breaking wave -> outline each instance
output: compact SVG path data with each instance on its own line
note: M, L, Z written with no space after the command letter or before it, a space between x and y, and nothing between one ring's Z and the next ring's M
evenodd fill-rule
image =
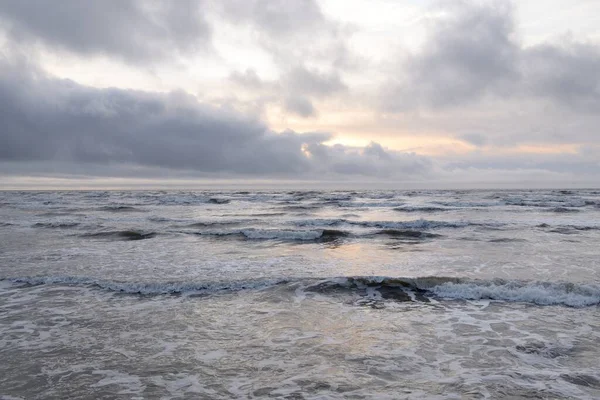
M350 233L344 231L328 229L316 230L289 230L267 229L259 229L249 228L240 230L226 231L216 231L194 232L199 235L214 236L236 236L252 240L271 240L294 241L304 241L333 240L344 237L350 236Z
M82 234L81 237L88 238L92 238L110 240L117 240L128 241L149 239L155 237L157 234L154 232L147 232L147 233L129 230L125 230L121 231L108 231Z
M184 294L203 294L207 295L219 292L266 289L288 284L295 294L299 291L334 295L346 293L379 300L410 301L478 300L484 299L505 302L517 302L548 306L588 307L600 305L600 284L580 284L576 283L505 280L480 280L446 277L432 277L400 278L376 276L362 276L327 278L298 278L264 279L215 283L191 282L123 282L73 276L33 276L0 279L13 285L62 285L95 287L110 291L132 294L153 295Z

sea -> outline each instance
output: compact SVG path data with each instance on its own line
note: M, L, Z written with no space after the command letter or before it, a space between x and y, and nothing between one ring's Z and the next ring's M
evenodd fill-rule
M0 191L0 399L11 399L596 399L600 398L600 190L249 190L147 191Z

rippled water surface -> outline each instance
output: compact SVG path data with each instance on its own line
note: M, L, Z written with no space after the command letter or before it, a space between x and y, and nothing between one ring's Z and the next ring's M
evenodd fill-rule
M0 192L0 360L0 398L288 398L292 399L361 398L458 398L600 398L600 316L600 190L546 191L342 191L82 192Z

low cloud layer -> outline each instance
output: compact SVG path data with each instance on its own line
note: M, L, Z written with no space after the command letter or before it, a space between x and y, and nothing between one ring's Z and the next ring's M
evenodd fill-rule
M14 65L4 61L0 70L0 118L3 122L3 128L0 132L0 160L6 163L37 163L41 166L54 163L71 164L75 173L78 165L86 165L85 171L90 171L89 165L97 165L99 173L108 165L132 169L136 166L207 173L227 173L241 176L306 177L345 175L399 177L425 173L429 167L428 159L410 154L388 152L375 143L362 149L339 146L330 147L323 144L332 137L326 133L271 132L262 122L244 116L234 111L199 103L195 98L182 92L164 94L114 89L99 89L83 86L71 81L54 79L24 62Z

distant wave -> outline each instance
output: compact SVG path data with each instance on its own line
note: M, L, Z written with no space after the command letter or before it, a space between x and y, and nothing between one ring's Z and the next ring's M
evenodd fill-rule
M351 224L370 228L391 229L415 229L424 230L442 228L460 228L472 225L481 225L464 221L457 221L453 222L445 221L437 221L433 220L417 219L418 220L406 221L352 221Z
M229 199L217 198L210 198L209 200L208 198L208 203L215 204L226 204L230 203L230 201Z
M338 204L339 207L348 208L389 208L400 207L406 203L402 201L384 202L371 202L349 201L340 201Z
M97 208L96 210L101 211L120 213L121 212L146 212L146 210L130 206L120 205L111 205L109 206L105 206Z
M319 230L295 230L273 229L259 229L250 228L230 231L213 231L195 232L199 235L216 236L240 236L246 239L257 240L272 240L295 241L306 241L329 240L350 236L350 233L343 231L327 229Z
M558 233L563 234L576 234L580 232L600 230L600 225L552 225L545 223L537 225L538 228L542 228L544 229L549 228L548 232Z
M403 238L419 239L430 238L437 238L442 236L442 235L426 232L415 230L410 230L388 229L378 231L374 233L377 235L383 235L392 237Z
M124 230L120 231L104 231L102 232L86 233L79 236L86 238L90 238L110 240L119 240L128 241L149 239L155 237L157 234L154 232L147 232L147 233L129 230Z
M288 281L284 280L264 280L224 283L201 283L179 282L157 282L153 283L125 282L112 281L86 277L70 276L34 276L32 277L7 278L0 280L10 282L14 284L36 285L58 285L87 286L96 287L111 291L132 294L152 295L205 293L209 294L221 291L237 291L247 289L256 289L274 286Z
M368 228L391 229L419 229L423 230L441 228L459 228L471 225L483 225L479 223L472 223L464 221L456 221L452 222L446 221L440 221L421 219L406 221L360 221L345 219L309 219L294 221L295 226L333 226L345 224L354 226L358 226Z
M33 223L33 227L38 228L72 228L77 226L81 224L77 222L39 222L34 224Z
M546 306L553 305L575 307L600 306L600 284L580 284L574 283L507 280L478 280L448 277L434 277L400 278L376 276L360 276L325 278L299 278L261 279L242 281L211 283L204 282L122 282L75 276L33 276L6 278L0 280L15 285L67 285L96 287L106 290L131 294L154 295L179 294L211 294L225 291L260 290L282 285L290 285L291 289L324 294L339 295L347 291L352 294L383 301L421 301L428 302L434 299L438 301L451 300L489 300L527 303Z
M548 211L556 213L575 213L580 212L580 210L572 208L562 207L555 207L548 210Z
M514 243L527 242L527 240L519 238L496 238L488 240L488 242L493 243Z
M403 206L401 207L395 207L393 210L395 211L413 213L413 212L417 213L420 212L424 213L437 212L444 212L453 210L453 208L447 207L425 206Z

